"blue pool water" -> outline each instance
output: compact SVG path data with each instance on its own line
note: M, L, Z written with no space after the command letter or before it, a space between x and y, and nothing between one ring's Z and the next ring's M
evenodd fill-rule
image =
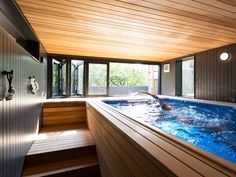
M180 100L168 99L163 99L164 102L172 107L171 111L165 111L158 107L158 103L154 100L138 100L103 101L106 103L122 111L126 114L143 121L156 127L187 142L195 145L209 152L219 156L233 163L236 163L236 107L215 105L203 103L192 102Z

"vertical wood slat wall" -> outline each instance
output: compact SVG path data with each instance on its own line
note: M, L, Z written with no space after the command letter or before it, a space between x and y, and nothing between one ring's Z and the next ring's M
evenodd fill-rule
M213 49L195 54L195 98L202 99L231 102L236 102L236 44L233 44ZM176 65L177 62L183 58L177 58L167 62L163 62L161 66L162 67L161 86L161 95L179 96L179 91L176 86L176 84L180 84L176 78L176 74L175 70L178 69ZM229 52L231 56L230 60L226 61L221 61L219 57L222 52ZM164 64L168 63L170 64L170 73L164 73L163 70Z
M0 33L0 176L5 177L16 177L21 175L22 166L23 166L24 157L31 145L33 140L33 136L37 130L37 124L41 114L41 110L42 102L46 97L46 64L35 61L27 52L1 32ZM8 71L13 70L14 74L12 83L16 91L14 99L10 101L6 101L3 97L4 90L8 88L8 83L5 76L2 75L3 69ZM37 94L33 95L28 93L27 89L28 79L29 76L34 76L40 85L40 89Z
M236 44L230 45L215 49L210 50L196 54L196 68L195 72L196 78L196 93L195 97L199 99L215 100L219 101L236 102ZM219 57L222 52L229 52L231 56L230 60L225 61L221 61Z

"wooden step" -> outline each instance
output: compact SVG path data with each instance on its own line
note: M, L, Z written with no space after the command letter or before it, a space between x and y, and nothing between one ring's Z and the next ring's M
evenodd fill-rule
M84 106L80 106L82 107L67 107L51 108L43 108L43 117L50 116L54 116L69 115L79 115L77 114L85 113L86 111L86 107Z
M26 157L22 176L33 177L45 176L52 177L100 177L100 171L97 158L95 143L88 129L86 121L86 103L83 101L70 101L66 102L48 102L43 104L43 127L40 131Z
M61 176L73 176L78 176L84 173L89 175L91 169L98 169L98 163L96 153L96 149L94 141L88 129L84 127L83 129L68 130L64 130L40 133L33 144L26 157L24 166L25 168L23 172L22 176ZM90 176L96 174L99 176L99 170L97 170L96 173L91 173Z
M43 127L48 126L65 125L69 124L86 123L86 106L85 102L78 101L80 102L47 102L43 104Z
M86 106L86 102L84 101L52 101L50 102L46 102L43 104L43 108L49 108L64 107L73 107L82 106Z
M40 133L46 133L58 131L74 130L77 129L83 130L84 129L88 129L88 128L87 124L83 123L79 123L75 124L70 124L58 125L44 126L40 131Z
M73 114L67 115L61 115L51 116L47 116L43 117L43 126L50 126L64 124L62 125L68 124L85 123L86 123L86 113L84 112L80 112L80 114L74 115Z
M87 156L78 158L68 159L70 160L57 161L49 163L45 163L40 165L32 166L27 167L24 171L22 175L24 177L44 176L59 176L59 175L63 176L63 174L66 176L65 174L68 173L68 176L74 174L82 176L81 172L89 174L89 173L95 175L95 176L99 176L99 169L98 162L96 156L92 155L94 156ZM91 167L92 169L94 168L97 170L92 172L91 171ZM86 177L88 176L83 176Z
M67 149L71 149L83 147L88 146L95 145L95 143L88 129L84 127L84 129L71 130L59 131L50 132L46 133L42 133L38 134L33 144L28 152L27 156L36 154L40 154L50 152L58 151Z
M56 174L47 175L45 176L52 177L100 177L100 173L99 166L97 165L93 165L95 166L90 166L83 168L75 168L77 167L68 168L67 171L59 172L61 173L57 172Z

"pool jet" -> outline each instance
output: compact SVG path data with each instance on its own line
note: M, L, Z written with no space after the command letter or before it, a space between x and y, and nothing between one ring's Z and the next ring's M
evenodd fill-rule
M157 95L153 94L150 93L142 90L138 91L145 94L146 94L152 97L158 101L162 109L166 111L170 111L171 110L171 106L168 105L162 102L162 101Z

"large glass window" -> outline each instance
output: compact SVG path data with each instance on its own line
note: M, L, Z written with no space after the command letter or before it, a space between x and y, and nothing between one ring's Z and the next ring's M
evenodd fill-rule
M55 96L65 96L66 94L66 60L57 60L53 59L52 62L52 71L53 75L52 80L52 95Z
M188 60L183 60L182 63L182 96L187 97L194 97L194 59L186 59Z
M116 96L137 95L142 93L138 91L142 90L157 94L159 93L160 74L160 70L159 65L143 64L126 63L110 62L104 62L98 63L91 60L86 61L82 60L70 59L53 59L49 62L52 62L52 94L49 96L82 96L86 95L91 96L96 95L107 96L105 95Z
M84 61L80 60L71 60L71 95L74 96L79 96L83 95L83 88L84 84L83 80L84 74Z
M88 87L88 94L91 95L106 95L107 93L107 72L108 66L107 64L89 63L89 67L88 65L89 70Z
M109 95L114 96L131 95L135 95L139 94L138 90L142 90L157 94L159 89L159 66L157 65L134 64L123 63L110 63L109 84Z

